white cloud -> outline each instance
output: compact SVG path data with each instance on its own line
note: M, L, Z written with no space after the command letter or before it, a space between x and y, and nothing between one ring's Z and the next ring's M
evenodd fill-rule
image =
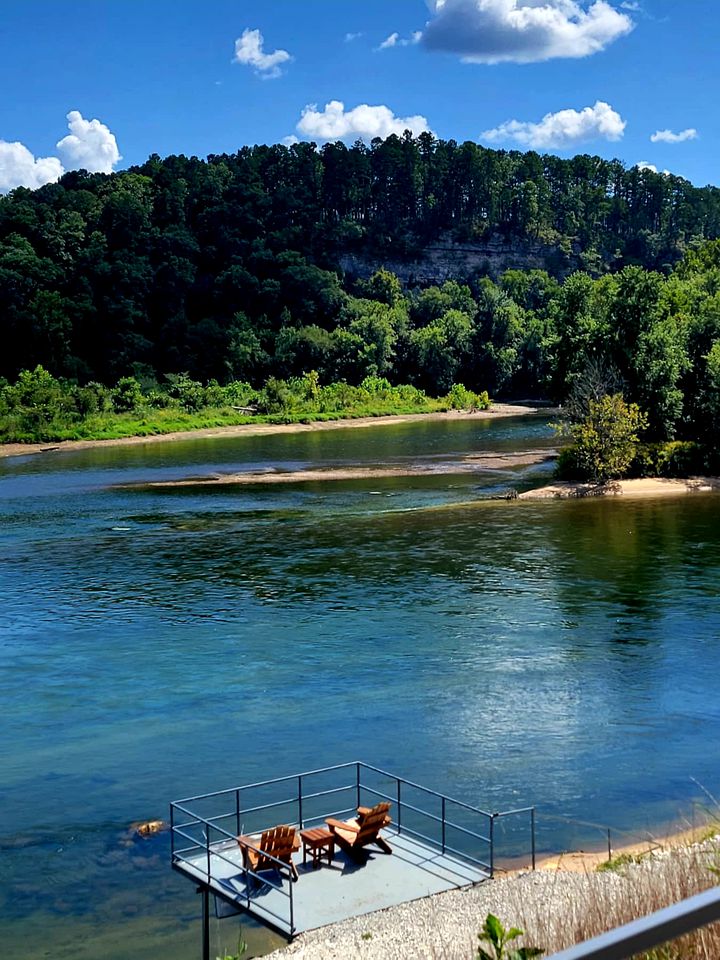
M525 122L514 120L507 121L496 128L484 131L480 136L480 141L498 142L513 141L523 146L535 149L546 149L569 148L586 141L602 138L613 142L622 139L626 123L618 113L608 104L602 101L597 101L594 106L580 110L568 109L546 114L539 122Z
M640 12L642 8L641 3L636 0L624 0L620 3L620 7L625 10L632 12Z
M398 32L393 32L384 40L379 45L375 50L382 50L392 48L398 46L405 47L419 43L422 38L422 31L416 31L406 38L401 37Z
M299 138L296 135L292 134L283 138L282 141L283 144L288 147L295 145L299 142Z
M420 115L405 117L395 116L391 109L384 105L373 106L362 104L346 112L344 103L336 99L326 104L323 110L319 111L316 104L305 106L296 128L301 136L324 141L362 138L367 140L377 137L385 138L391 134L401 135L408 128L415 136L429 130L428 120Z
M378 49L381 50L391 48L397 45L399 40L400 40L400 36L398 32L393 32L384 40L380 43Z
M605 0L594 0L588 8L576 0L426 0L434 17L429 22L423 35L424 44L430 49L458 53L465 62L493 64L503 62L529 63L558 58L580 58L596 53L633 29L633 20Z
M266 79L272 79L281 76L282 72L280 65L293 59L289 52L280 48L271 53L266 53L263 48L264 40L260 30L245 29L241 37L235 40L235 52L234 61L243 65L252 67L258 75Z
M650 138L652 143L661 142L672 144L693 140L698 138L698 131L693 128L688 128L678 133L675 133L668 129L656 131Z
M348 32L345 34L344 41L346 43L350 43L357 39L361 38L364 34L361 32Z
M117 146L116 138L106 125L95 119L89 121L84 119L79 111L72 110L67 115L69 134L55 144L66 162L55 156L36 158L26 146L19 142L7 142L0 139L0 195L21 185L33 189L58 180L67 170L84 169L94 173L111 173L115 165L122 159Z
M17 187L22 186L32 189L57 181L64 174L64 169L60 160L56 157L36 158L26 146L19 142L7 142L0 139L0 195Z
M646 161L641 161L634 165L638 170L643 171L649 171L655 173L661 173L666 176L670 176L670 171L666 169L659 171L655 165Z
M55 144L65 160L66 169L84 169L92 173L111 173L114 167L122 158L119 152L116 139L108 127L97 119L89 120L84 119L79 111L73 110L67 114L68 126L70 133Z

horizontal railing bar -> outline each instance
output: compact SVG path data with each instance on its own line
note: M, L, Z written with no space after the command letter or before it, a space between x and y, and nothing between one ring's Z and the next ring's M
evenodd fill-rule
M307 800L349 790L356 790L356 784L349 784L343 786L322 791L310 794L303 793L302 796L303 802ZM297 802L297 798L295 798L295 802Z
M465 860L467 860L476 865L486 870L490 874L491 870L489 863L457 849L446 844L445 850L455 854Z
M451 821L446 821L446 825L462 832L472 837L485 843L491 843L490 837L479 834Z
M308 823L316 820L323 821L329 818L338 818L355 812L355 807L345 808L332 812L313 817L305 818Z
M195 846L199 847L201 849L206 849L207 843L197 839L191 835L186 833L177 827L173 827L173 833L178 834L191 842Z
M206 799L225 794L248 790L292 780L297 780L298 776L307 777L337 770L357 766L358 760L345 763L298 773L268 780L239 786L191 797L183 798L172 802L176 805Z
M274 884L260 876L250 868L245 866L241 866L236 862L211 846L210 851L211 857L217 857L222 860L265 883L289 897L291 893L283 890L281 886ZM288 875L291 879L292 875L289 865L278 859L268 852L262 851L263 856L268 858L278 865L282 874L284 868L288 871ZM197 864L194 864L186 857L179 858L194 870L206 876L207 876L207 865L204 863L205 869L201 869ZM199 849L206 854L207 850L207 846L200 846ZM247 844L254 850L259 849ZM210 879L214 878L211 872Z
M687 899L553 955L549 960L627 960L639 953L676 939L685 934L720 919L720 887L716 887Z
M204 822L196 818L193 819L193 820L180 823L181 824L174 824L174 828L181 827L188 827Z
M227 838L232 840L236 839L237 836L227 831L223 828L201 818L197 818L197 824L204 824L214 830L223 835ZM179 829L175 826L173 826L173 831ZM188 837L188 839L193 839L195 838Z
M406 827L404 824L402 828L403 835L408 834L419 838L426 841L434 846L440 851L442 850L441 843L435 839L427 836L419 831ZM475 858L470 855L451 847L446 844L445 851L449 851L456 854L464 859L490 870L489 865L484 862Z
M297 804L299 798L296 796L281 800L253 807L241 807L241 815L246 815L246 814L260 811L283 805Z
M443 818L410 804L403 800L401 803L402 810L410 810L437 822L442 824ZM484 842L490 842L489 837L486 837L445 818L446 827L450 827L461 831L471 836Z
M494 813L493 816L496 819L516 815L528 813L532 812L533 807L527 807L525 808L519 808L511 810L498 812Z
M176 849L174 852L175 855L181 855L186 853L192 850L204 850L206 849L203 845L195 843L193 846L184 848Z
M271 882L249 868L243 868L243 872L266 884L276 890L280 891L285 896L289 898L291 897L290 891L283 891L282 884L278 885ZM292 872L287 864L282 864L288 869L288 877L292 883Z
M471 810L487 817L493 816L486 811L454 799L424 786L389 773L381 769L358 760L359 766L373 771L389 778L438 797L442 800L443 796L448 801L462 805Z
M455 804L469 811L483 815L488 819L492 819L493 815L485 811L464 802L446 796L446 802Z
M291 929L289 916L284 916L275 912L263 904L257 899L252 899L251 901L250 912L261 911L278 920L290 930ZM238 896L240 902L244 899L240 893ZM246 906L245 909L249 909Z
M556 815L539 812L537 816L538 821L550 820L554 821L580 825L594 828L606 832L609 828L614 833L623 834L632 837L644 836L642 832L639 833L622 829L614 826L566 817L561 815ZM647 838L651 840L656 839L647 833Z

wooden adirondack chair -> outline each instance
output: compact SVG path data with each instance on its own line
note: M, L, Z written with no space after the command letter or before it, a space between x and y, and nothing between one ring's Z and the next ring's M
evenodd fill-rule
M380 830L391 822L389 816L390 802L381 802L371 808L359 808L359 813L357 819L350 821L340 821L333 818L326 819L326 823L338 844L354 861L359 862L363 859L363 848L371 844L375 844L387 854L392 854L392 849L385 839L380 836Z
M297 869L292 859L293 852L299 848L295 828L285 825L280 825L263 832L259 840L246 836L241 836L237 838L243 853L245 864L255 873L265 870L278 869L278 864L270 856L288 865L294 880L298 879Z

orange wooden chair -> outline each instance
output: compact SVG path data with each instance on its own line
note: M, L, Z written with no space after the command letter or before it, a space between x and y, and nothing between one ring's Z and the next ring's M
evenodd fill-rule
M363 848L373 843L386 853L391 855L392 849L385 839L380 836L380 830L391 822L389 815L390 802L381 802L371 808L359 807L357 819L350 821L340 821L330 817L325 823L333 834L338 845L356 862L360 862L363 857Z
M285 825L280 825L273 828L263 831L259 841L249 836L239 836L237 840L242 850L245 864L255 873L265 870L278 869L277 860L288 865L294 880L298 879L297 869L292 859L292 853L300 848L295 828ZM274 856L275 860L269 858Z

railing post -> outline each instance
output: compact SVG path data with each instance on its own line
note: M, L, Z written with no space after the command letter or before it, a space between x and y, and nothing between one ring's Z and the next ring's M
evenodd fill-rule
M210 839L210 835L211 825L206 822L207 831L205 831L206 845L206 855L207 873L208 883L210 882L211 868Z
M240 792L239 787L236 791L236 833L238 836L241 834L240 821Z
M356 764L356 806L359 807L360 805L361 791L360 765L359 761Z
M174 862L174 804L170 803L170 829L171 851L171 863Z
M490 843L490 878L494 878L494 831L495 813L489 815L490 817L489 833Z
M202 938L202 954L203 960L210 960L210 935L209 912L209 890L205 886L202 890L202 921L203 925Z
M292 874L289 879L289 892L290 904L289 909L290 931L291 936L293 936L295 932L294 919L294 906L293 889L293 885Z
M442 810L441 814L442 822L441 826L442 828L442 853L445 854L446 842L446 799L444 795L442 798Z
M401 826L402 822L401 815L401 782L399 778L396 778L397 782L397 820L398 836L401 832Z
M301 830L304 828L303 816L302 799L302 775L298 775L298 822Z
M536 816L535 807L531 807L531 845L532 867L533 872L536 868Z

